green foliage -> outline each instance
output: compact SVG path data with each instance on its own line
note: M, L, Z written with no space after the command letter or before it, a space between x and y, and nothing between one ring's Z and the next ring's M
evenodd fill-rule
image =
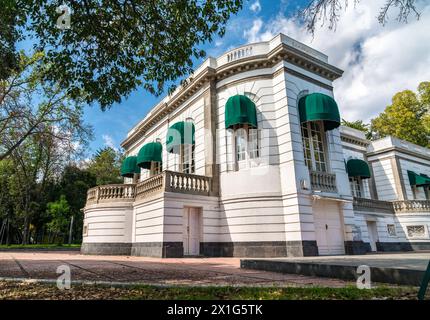
M66 233L69 225L71 216L70 211L70 207L64 195L61 195L60 199L54 202L50 202L47 204L47 208L46 212L51 221L47 225L47 229L57 235L62 235Z
M211 41L214 34L224 35L225 25L231 15L237 13L242 5L243 0L211 0L201 1L191 0L169 1L128 1L120 2L112 0L102 1L72 1L67 3L72 11L70 29L64 30L57 29L56 22L60 15L55 12L60 2L44 0L36 1L18 0L10 10L3 11L2 25L6 20L5 28L0 35L8 35L8 50L1 56L14 60L14 45L18 37L30 34L38 49L48 51L43 61L51 67L46 70L45 77L53 83L58 83L74 97L80 97L84 91L86 102L98 101L103 109L122 99L138 87L142 86L151 93L160 94L166 84L191 73L193 65L193 58L199 59L206 55L198 46L207 41Z
M106 148L98 150L95 156L91 160L89 165L88 170L92 175L96 177L96 184L99 185L111 184L122 183L123 179L121 178L120 171L121 163L123 158L119 152L110 147L106 147Z
M345 126L358 130L362 131L366 134L366 138L369 139L371 139L370 125L365 123L361 120L352 121L348 121L344 119L342 119L341 123L344 127Z
M33 136L38 135L40 139L54 139L57 143L61 141L64 154L77 153L76 146L84 147L92 137L92 128L83 122L83 98L76 96L72 99L70 94L55 84L46 83L43 76L48 68L43 62L45 55L42 51L29 56L21 52L19 56L18 66L7 79L0 81L0 160L9 156L28 139Z
M430 103L430 82L422 82L418 88L418 94L410 90L405 90L394 95L392 99L392 104L386 107L386 109L371 121L371 132L375 138L381 138L390 135L425 147L429 147L430 127L429 113Z

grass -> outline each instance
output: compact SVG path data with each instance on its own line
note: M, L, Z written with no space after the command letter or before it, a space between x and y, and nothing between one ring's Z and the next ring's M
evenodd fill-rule
M29 282L0 281L0 300L7 299L57 299L61 300L78 299L128 299L151 300L230 300L234 299L242 300L336 300L401 299L416 299L418 289L411 287L379 287L367 290L360 290L353 286L341 288L315 287L235 287L228 286L212 287L171 286L166 287L143 285L113 287L104 285L72 285L71 290L60 290L53 284Z
M80 248L81 244L70 244L72 245L64 244L63 245L57 244L29 244L25 245L17 244L13 244L9 245L0 245L0 250L5 249L51 249L76 248Z

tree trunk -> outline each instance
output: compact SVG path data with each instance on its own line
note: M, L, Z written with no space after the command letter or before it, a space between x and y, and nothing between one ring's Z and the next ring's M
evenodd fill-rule
M6 239L6 245L9 246L10 242L9 229L10 231L10 222L8 218L7 224Z

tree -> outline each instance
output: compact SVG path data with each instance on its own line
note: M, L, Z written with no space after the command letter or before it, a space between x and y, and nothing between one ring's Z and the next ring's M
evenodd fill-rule
M67 233L68 227L70 223L71 218L70 211L70 207L64 195L62 195L58 201L52 202L48 202L47 207L46 213L49 217L50 221L47 225L48 230L54 234L54 240L58 236L60 236L60 239L64 240L64 237Z
M342 10L347 7L352 2L354 6L359 4L359 0L310 0L305 8L299 11L299 17L303 19L309 32L314 33L318 22L319 22L323 25L328 21L329 25L329 29L335 29L337 23L339 19ZM420 14L417 8L417 0L386 0L379 13L378 18L379 23L384 25L388 19L388 11L392 8L397 8L398 10L397 20L400 22L407 22L409 15L414 14L419 20Z
M80 242L82 235L83 215L81 209L85 206L88 189L96 186L96 177L86 170L84 170L73 165L69 165L64 170L59 185L60 193L64 195L70 207L70 212L74 218L73 239Z
M6 24L2 34L15 34L7 41L11 44L3 55L13 57L15 38L31 38L38 51L47 50L47 54L43 59L46 65L50 66L45 75L47 79L67 90L74 97L80 97L83 89L86 93L86 102L98 101L103 109L117 102L121 102L121 98L141 86L153 94L160 94L167 83L192 72L193 58L201 58L206 54L196 46L211 40L214 34L224 35L225 25L231 15L237 13L242 6L242 0L177 0L173 1L153 0L121 1L117 0L95 1L68 1L71 11L71 27L65 30L57 28L57 21L61 22L69 13L65 11L59 14L56 10L60 2L45 0L34 1L26 0L6 1L11 7L3 12Z
M9 78L0 82L0 160L5 159L28 138L33 135L38 135L47 139L52 137L61 142L64 148L72 149L77 146L73 143L77 140L85 141L92 137L92 128L82 123L83 107L82 99L76 97L72 100L69 94L56 85L49 85L42 79L47 66L42 63L44 55L41 51L29 57L21 53L17 71L12 72Z
M361 120L352 121L348 121L344 119L342 119L341 123L344 127L345 126L358 130L362 131L366 134L366 138L371 140L370 125L365 123Z
M87 170L96 177L96 184L99 185L111 184L122 183L122 179L120 174L120 170L122 158L121 154L112 148L107 146L106 148L98 150L90 162Z
M381 138L389 135L426 147L430 146L429 140L430 136L429 116L430 104L430 82L421 82L418 88L418 93L408 90L396 93L392 99L392 104L386 107L384 111L371 121L371 131L375 138Z

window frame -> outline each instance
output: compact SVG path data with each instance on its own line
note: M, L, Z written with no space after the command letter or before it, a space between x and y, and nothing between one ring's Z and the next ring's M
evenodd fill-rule
M389 237L397 237L397 233L396 226L394 223L391 223L387 224L387 233ZM391 225L393 227L394 233L392 234L390 233L390 229Z
M364 190L363 179L362 179L359 177L349 177L350 186L352 195L355 197L360 198L365 198L364 195ZM356 194L358 194L359 192L359 195Z
M417 240L424 239L428 239L429 237L428 232L428 228L427 224L411 224L405 226L407 239ZM408 228L413 227L420 227L422 226L424 230L424 234L421 236L410 236Z
M305 164L309 171L320 172L328 173L331 171L329 165L330 161L329 160L329 156L327 138L326 132L324 129L324 121L307 121L309 122L304 122L300 124L300 128L301 132L303 149L304 159ZM323 150L320 152L324 157L324 162L317 161L325 165L325 170L317 170L317 162L315 158L314 141L312 134L312 124L318 124L319 128L319 132L321 137L321 142ZM310 159L307 158L306 145L306 139L310 140L309 141L309 147ZM308 133L308 137L305 137L304 132L304 125ZM308 165L310 160L310 166ZM319 143L319 141L316 142Z
M228 149L230 145L232 153L232 159L234 163L234 171L238 171L245 168L254 166L251 164L261 158L261 144L260 140L261 136L260 129L250 128L247 124L231 130L230 144L227 139L226 145ZM243 158L238 156L239 152L238 147L238 139L236 139L240 136L244 139L243 147L240 151L240 154L243 154ZM255 144L255 148L251 148L251 144ZM251 156L251 151L255 155ZM250 133L252 129L252 136ZM227 154L227 161L229 157Z
M190 174L195 174L195 146L192 144L181 144L180 148L179 163L179 170L181 173Z

